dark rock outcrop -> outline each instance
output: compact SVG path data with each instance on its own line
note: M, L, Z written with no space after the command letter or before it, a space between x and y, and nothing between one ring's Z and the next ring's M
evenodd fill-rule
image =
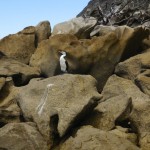
M144 24L149 21L150 17L150 10L149 8L150 0L90 0L90 1L88 4L77 16L78 17L82 16L86 18L91 16L97 18L98 20L97 24L110 25L127 25L133 27Z

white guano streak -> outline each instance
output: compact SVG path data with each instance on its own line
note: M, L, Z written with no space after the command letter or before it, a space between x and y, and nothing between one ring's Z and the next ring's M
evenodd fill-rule
M46 87L46 88L40 102L36 109L37 112L38 110L38 115L41 115L43 111L43 109L46 103L48 96L48 95L50 88L55 84L48 84Z

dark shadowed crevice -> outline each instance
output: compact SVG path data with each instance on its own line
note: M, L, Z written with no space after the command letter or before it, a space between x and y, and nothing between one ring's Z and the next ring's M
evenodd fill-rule
M1 122L0 123L0 128L4 127L6 124L7 123ZM1 150L1 149L0 148L0 150Z
M120 126L124 128L128 128L130 133L137 133L137 131L135 127L134 128L134 124L130 121L130 115L133 110L132 98L129 98L130 102L129 101L128 105L121 115L116 119L115 124L116 126Z
M139 89L141 92L145 94L142 87L140 83L136 78L134 82L135 84Z
M22 74L20 73L18 74L16 74L12 75L12 76L15 86L21 86L22 84Z
M115 125L116 123L116 126L120 126L124 128L128 128L130 132L130 133L134 133L133 132L130 121L131 120L127 119L120 121L116 121Z
M57 144L58 146L58 144L60 140L60 139L58 131L58 126L59 118L58 114L54 114L56 115L51 116L50 121L50 125L49 123L50 129L50 137L51 135L50 139L54 142L52 144L52 148L56 146Z

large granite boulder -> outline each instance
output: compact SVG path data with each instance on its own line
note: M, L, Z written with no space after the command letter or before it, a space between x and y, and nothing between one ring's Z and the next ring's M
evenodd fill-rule
M124 77L122 78L130 79L134 81L137 77L139 75L150 68L150 51L147 50L147 52L140 54L137 55L128 59L125 61L121 62L117 65L115 69L115 73L119 76Z
M23 63L28 64L31 56L34 53L35 49L35 35L33 34L15 34L7 36L0 40L0 51L4 53L7 56L15 59Z
M53 30L52 35L61 34L72 34L79 38L80 39L88 38L90 37L90 33L93 29L97 22L98 21L94 18L93 17L87 18L86 19L82 17L78 17L80 18L74 18L68 21L61 23L58 24L54 26Z
M147 37L147 31L141 27L135 29L127 27L128 26L124 26L119 28L116 32L112 32L107 34L103 36L95 37L91 39L78 40L77 38L72 35L65 34L63 35L56 35L52 37L48 40L46 40L40 43L36 51L32 56L30 62L30 66L35 66L40 68L43 75L47 76L51 76L56 75L61 73L60 68L60 61L59 63L60 56L59 51L66 51L66 56L65 58L68 64L68 68L67 72L70 73L89 74L96 78L98 82L98 89L101 91L106 82L108 78L113 72L116 64L121 60L123 60L138 53L138 49L141 42L143 38ZM132 44L136 42L138 44Z
M116 66L115 71L115 72L117 75L127 79L130 79L137 84L140 89L146 94L150 95L150 64L150 52L148 49L147 52L137 55L123 62L121 62Z
M77 131L76 135L71 137L67 140L66 139L65 143L60 146L60 150L102 150L128 150L126 149L133 150L137 150L141 149L139 148L129 141L124 138L118 136L109 132L104 131L94 128L91 126L83 126L82 128Z
M31 56L35 51L36 48L38 44L39 43L44 40L48 39L51 34L51 29L49 21L42 21L44 22L40 22L37 26L30 26L25 28L21 31L16 34L9 35L0 40L0 51L8 57L10 57L19 61L23 63L28 64Z
M64 136L68 130L78 122L85 117L84 116L91 112L96 105L97 105L99 100L100 100L101 96L97 91L96 86L96 81L93 77L89 76L73 75L61 75L59 76L52 77L45 79L32 79L28 85L20 88L17 88L18 92L17 100L22 110L24 117L26 121L34 121L37 125L39 130L44 137L48 141L50 148L58 138Z
M119 95L119 96L112 97L114 96L108 98L108 99L100 103L94 110L87 119L84 124L89 124L93 126L102 130L108 131L114 129L116 125L116 122L120 122L126 120L129 116L131 111L132 105L132 101L124 95ZM101 100L104 100L105 96L106 95L102 92L104 94L104 98Z
M3 56L0 60L0 76L3 77L12 77L15 84L16 85L18 86L23 85L28 83L30 79L35 78L40 76L40 70L37 68L28 66L28 65L22 63L10 58L4 57Z
M47 144L44 140L42 136L36 128L36 126L32 123L11 123L1 128L0 129L0 149L3 150L48 150Z
M23 34L27 35L25 34L31 34L35 35L35 46L37 47L38 44L42 41L48 39L51 34L51 29L50 22L48 21L44 21L40 22L37 26L30 26L25 28L21 31L18 33Z
M115 105L115 100L118 101L118 96L123 96L126 101L125 97L127 98L131 98L132 102L132 106L127 107L126 111L127 112L122 114L122 115L124 119L119 120L119 119L115 121L116 126L117 125L123 125L127 127L129 126L132 130L132 132L138 133L140 147L141 146L144 150L148 150L149 147L150 149L149 141L148 141L150 134L150 130L149 126L150 122L150 115L149 117L150 111L150 97L147 95L141 92L139 88L130 80L118 77L119 76L113 75L108 80L106 84L102 93L103 97L102 101L108 105L110 105L113 107L110 109L114 109L112 108L118 104L116 103ZM101 128L102 126L99 125L104 124L105 124L105 120L108 125L107 121L109 118L109 116L107 116L107 108L102 110L101 108L103 104L104 103L99 103L99 104L95 109L95 113L96 117L92 116L91 120L89 119L91 123L96 122L97 127ZM114 101L113 105L112 103L112 98ZM116 107L117 110L120 106L118 105L118 108ZM144 149L144 147L147 147L147 149ZM107 129L110 130L110 128ZM111 118L114 119L113 117ZM92 120L93 117L93 122ZM102 120L103 122L100 121ZM112 115L113 116L113 112Z
M48 21L44 21L40 22L36 27L35 25L35 33L36 39L36 43L39 43L44 40L48 39L51 34L51 29L50 22Z

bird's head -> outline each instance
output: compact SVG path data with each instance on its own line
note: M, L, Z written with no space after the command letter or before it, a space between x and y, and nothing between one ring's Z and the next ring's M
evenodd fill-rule
M59 53L60 53L65 56L66 56L66 52L64 51L59 51Z

